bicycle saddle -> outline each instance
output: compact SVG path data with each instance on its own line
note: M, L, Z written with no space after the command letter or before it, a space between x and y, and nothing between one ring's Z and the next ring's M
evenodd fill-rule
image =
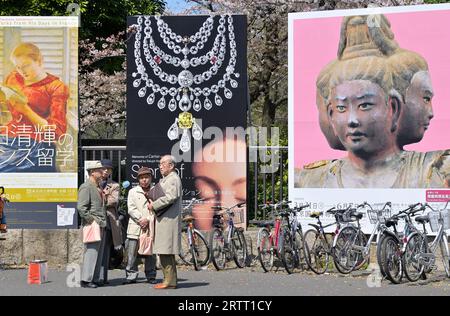
M420 224L425 224L429 222L430 220L428 216L427 215L425 216L419 216L415 218L415 221Z
M399 219L397 218L393 219L395 218L393 218L386 220L386 221L385 225L389 228L398 224Z
M323 214L323 212L315 212L311 213L310 217L313 218L317 219L321 217Z

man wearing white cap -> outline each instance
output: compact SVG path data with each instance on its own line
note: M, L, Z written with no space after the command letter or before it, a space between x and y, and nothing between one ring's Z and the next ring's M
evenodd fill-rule
M99 184L102 178L104 169L100 161L90 161L86 168L88 172L89 176L88 180L83 184L79 188L77 208L82 221L82 227L87 226L91 224L95 221L101 228L101 241L85 244L85 249L83 261L81 281L81 286L87 288L97 288L100 276L100 271L105 244L104 234L106 225L106 212L102 190L100 189Z

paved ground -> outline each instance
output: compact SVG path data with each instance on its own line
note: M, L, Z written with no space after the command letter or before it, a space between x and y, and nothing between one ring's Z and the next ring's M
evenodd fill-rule
M308 273L303 273L288 275L284 272L263 273L256 267L240 270L231 268L225 271L217 272L210 269L197 272L182 267L179 273L179 288L175 290L154 290L147 284L142 282L131 285L122 285L124 273L119 270L111 271L111 282L108 286L93 290L67 287L67 279L71 284L75 278L73 272L49 270L49 283L42 285L35 285L31 286L27 284L27 270L0 270L0 296L11 295L46 295L57 296L106 295L110 296L123 295L154 295L195 296L277 296L283 295L310 296L364 295L371 296L380 295L395 296L402 295L413 296L417 295L430 296L450 296L450 280L446 279L443 273L437 272L428 280L415 283L406 283L395 286L386 281L379 283L370 279L368 282L369 271L350 276L342 276L334 273L322 276L318 276ZM162 274L158 270L158 280Z

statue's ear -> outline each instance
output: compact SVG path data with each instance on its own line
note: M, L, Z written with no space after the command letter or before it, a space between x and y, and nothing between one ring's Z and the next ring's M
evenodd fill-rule
M333 110L331 102L329 102L327 101L326 105L328 118L331 123L333 112Z
M395 90L394 89L389 92L388 106L390 106L392 110L392 121L391 132L397 131L398 127L399 121L402 108L402 98L400 94Z

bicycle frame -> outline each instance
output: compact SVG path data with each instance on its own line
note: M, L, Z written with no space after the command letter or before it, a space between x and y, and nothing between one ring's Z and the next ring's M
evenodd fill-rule
M436 252L438 248L442 239L446 239L444 234L445 232L442 222L440 222L439 230L434 241L430 244L428 244L428 234L425 223L423 226L424 230L423 233L417 232L409 236L408 241L412 238L417 234L422 235L423 239L427 244L426 245L427 253L421 253L418 262L425 267L425 270L427 270L435 265L436 261ZM448 247L448 240L445 240L446 247Z

